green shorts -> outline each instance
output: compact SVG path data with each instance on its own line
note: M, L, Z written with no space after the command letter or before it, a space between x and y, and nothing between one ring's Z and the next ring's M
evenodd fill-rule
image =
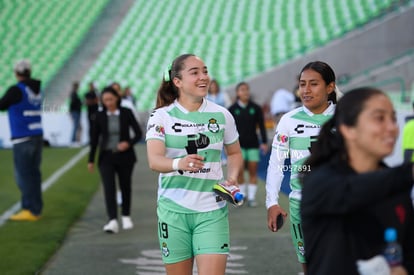
M301 226L300 209L300 201L295 199L289 199L290 218L291 224L290 222L290 227L292 239L296 254L297 254L298 260L301 263L306 263L305 256L305 250L304 239L302 230Z
M197 255L202 254L228 254L230 246L229 235L228 208L226 207L213 211L201 213L194 213L186 214L173 212L158 205L157 211L158 217L158 234L163 263L168 264L175 263L192 258Z
M260 158L260 153L259 149L255 148L241 148L241 149L243 160L253 162L259 162Z

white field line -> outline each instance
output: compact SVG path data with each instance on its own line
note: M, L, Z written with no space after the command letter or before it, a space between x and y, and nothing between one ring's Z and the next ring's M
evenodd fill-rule
M59 169L52 174L47 180L42 183L42 191L44 192L58 180L61 176L75 165L80 159L84 157L89 150L89 148L85 147L76 155L71 159L64 165ZM0 226L2 226L10 217L12 215L16 212L21 208L21 202L19 201L3 213L0 217Z

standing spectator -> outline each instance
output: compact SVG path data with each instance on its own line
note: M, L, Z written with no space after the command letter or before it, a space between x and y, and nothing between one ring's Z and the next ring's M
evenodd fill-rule
M9 121L13 146L13 151L15 174L16 181L21 193L21 204L22 210L18 213L11 216L10 220L21 221L35 221L39 219L42 211L43 205L41 185L41 172L40 167L41 163L43 140L43 132L41 118L42 104L41 81L31 78L31 63L27 60L22 60L17 62L14 68L15 76L18 82L16 85L11 86L0 100L0 110L8 110Z
M397 229L398 242L402 245L403 255L402 266L391 268L392 274L414 274L414 213L409 191L413 186L413 175L414 167L411 162L392 168L386 167L383 159L392 153L398 136L398 128L396 113L390 100L382 91L368 87L353 90L345 94L338 102L335 113L323 126L311 154L302 167L303 184L301 206L302 227L306 246L305 256L309 275L320 274L358 275L357 262L382 255L385 246L384 231L389 227ZM377 271L370 274L381 274Z
M219 84L214 78L210 83L209 89L206 98L207 99L217 104L226 108L230 107L231 101L227 93L228 92L225 92L221 91ZM225 151L226 150L222 150L221 156L221 160L223 165L226 165L227 161L227 157Z
M92 138L90 144L90 149L88 167L89 172L93 172L95 155L98 145L100 150L98 161L99 170L103 184L104 190L106 208L109 221L102 229L109 233L117 233L119 229L116 199L116 184L115 177L118 176L120 190L122 197L122 226L125 230L133 228L133 223L130 216L131 204L131 180L133 168L137 159L133 147L141 138L142 134L141 129L132 112L128 109L120 106L121 98L119 94L111 87L107 87L102 91L101 98L103 110L96 113L93 124ZM131 138L130 128L132 128L134 134Z
M112 88L120 95L121 99L121 106L129 109L132 111L137 121L139 121L139 117L137 112L135 106L131 100L125 97L122 91L122 88L119 82L113 82L111 85Z
M228 94L220 89L220 86L216 79L212 79L210 83L209 89L206 98L211 101L221 106L228 108L231 104L231 100Z
M92 121L96 112L98 111L99 107L99 99L93 82L90 82L88 92L84 95L87 108L88 121L89 131L89 139L91 139L92 131Z
M135 97L132 92L130 87L128 86L124 88L123 94L122 98L126 100L129 100L135 108L136 104L136 100Z
M278 198L285 171L290 172L289 182L291 190L289 197L290 220L292 241L295 248L298 259L301 264L306 275L305 245L303 237L300 215L301 184L299 183L298 173L301 168L304 161L311 153L313 143L317 138L320 128L333 114L335 107L337 90L335 83L336 78L334 72L330 66L324 62L318 61L307 63L301 70L299 83L300 91L300 96L304 105L283 115L277 127L273 141L271 154L267 171L266 182L266 205L268 213L268 228L273 232L279 231L276 224L277 218L280 214L287 218L287 212L279 206ZM285 163L286 159L290 159L290 164Z
M406 119L404 128L403 129L402 142L403 154L404 162L414 162L414 116L408 116ZM413 103L413 110L414 108L414 101Z
M285 89L279 89L274 92L274 93L271 100L270 109L272 115L274 119L275 127L279 122L281 117L286 113L293 109L295 105L295 97L294 93L289 91Z
M267 134L264 123L264 116L261 107L252 101L250 97L250 90L249 85L245 82L241 82L236 87L236 91L237 101L228 109L235 119L235 120L240 137L240 142L243 158L246 163L249 175L249 182L245 183L244 170L241 170L238 176L238 180L240 184L240 189L242 193L247 194L248 202L248 206L253 207L257 206L256 197L258 176L257 175L258 163L260 159L260 151L265 154L268 150L267 141ZM259 139L257 133L258 128L260 131L260 141Z
M72 90L70 94L70 99L69 108L70 114L73 124L73 128L71 140L72 144L72 146L76 147L80 146L80 135L81 127L80 123L81 113L82 103L80 98L78 94L79 83L78 82L74 82L72 88Z
M237 130L232 116L225 108L205 99L210 81L207 68L200 58L191 54L185 54L176 58L167 72L158 91L156 107L149 119L146 138L149 165L152 170L159 172L157 210L160 248L165 266L168 275L193 274L193 265L196 261L198 274L207 274L224 275L230 246L229 234L228 209L225 201L218 201L213 190L214 184L225 179L227 184L235 184L242 162ZM223 178L223 171L220 162L220 152L223 148L223 143L228 153L227 177Z

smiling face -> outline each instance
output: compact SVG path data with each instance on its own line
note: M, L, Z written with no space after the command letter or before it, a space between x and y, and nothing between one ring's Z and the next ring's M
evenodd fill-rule
M321 74L311 69L307 69L302 72L300 77L299 84L299 94L304 106L309 109L312 113L317 114L323 113L328 106L328 95L335 90L335 83L333 82L327 84L322 77Z
M191 56L184 60L183 65L183 69L179 73L179 77L174 77L173 81L175 85L178 89L180 93L180 97L196 98L200 99L207 95L210 79L207 68L203 61L199 58L195 56Z
M362 161L376 163L392 153L398 136L399 131L396 119L395 111L391 102L387 96L383 95L374 95L367 100L362 111L359 115L355 126L349 126L341 125L340 128L342 134L343 134L348 151L351 158L357 158Z

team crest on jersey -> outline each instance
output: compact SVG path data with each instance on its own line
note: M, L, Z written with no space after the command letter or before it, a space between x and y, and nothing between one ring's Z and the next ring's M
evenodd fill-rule
M162 244L162 253L164 257L168 257L170 254L169 250L166 243L164 241Z
M216 119L212 118L210 120L209 118L208 129L209 131L213 133L217 133L220 129L219 124L218 124Z

